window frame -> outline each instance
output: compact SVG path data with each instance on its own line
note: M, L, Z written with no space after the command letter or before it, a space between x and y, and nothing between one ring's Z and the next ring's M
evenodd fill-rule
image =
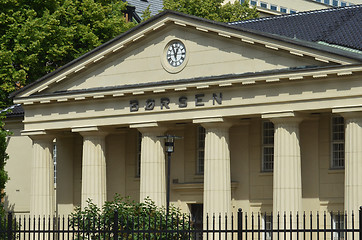
M197 127L196 142L197 140L196 147L196 174L199 175L203 175L204 173L205 152L205 143L206 131L204 127L200 126ZM203 141L201 141L201 135L205 136L203 137ZM200 156L201 153L203 157L201 159Z
M263 213L265 214L261 214L262 224L263 235L261 239L267 240L271 240L272 238L272 231L271 233L273 221L271 214ZM265 233L264 231L265 229ZM269 230L271 231L268 231Z
M136 153L136 174L136 178L140 178L141 172L141 153L142 137L142 133L140 132L137 133L136 142L137 146Z
M260 2L260 7L267 9L268 9L268 3L264 2Z
M336 115L332 115L330 122L330 157L330 168L333 169L344 169L345 165L345 129L344 118L340 116ZM340 132L334 131L336 127L341 126L343 127L338 130L343 129L343 137L338 139L334 139L334 136L339 133L342 133ZM343 150L341 152L341 149L337 149L337 151L335 151L335 146L339 146L337 145L341 145L343 146ZM342 124L341 122L337 123L335 123L335 119L336 119L342 120ZM336 154L338 155L338 158L335 158ZM343 164L339 163L343 161ZM338 164L336 163L339 162Z
M345 229L345 216L342 210L342 213L338 212L338 213L333 214L333 212L331 212L332 216L331 215L332 221L332 229L335 230L341 230ZM333 230L333 240L338 240L345 239L345 232L334 232Z
M273 172L274 160L274 130L275 132L274 124L270 121L262 121L262 125L261 129L262 133L261 132L262 137L261 142L261 160L262 158L261 165L261 171L264 172ZM272 126L272 132L273 132L271 136L269 135L268 137L272 139L271 142L265 143L266 135L266 131L270 131L271 129L271 127L269 125L269 128L268 129L264 128L266 127L266 124L270 125ZM271 161L270 158L268 163L266 163L266 161L266 154L270 154L269 155L271 154ZM266 149L270 149L272 153L266 153L265 150ZM268 164L271 165L271 169L270 167L266 167Z

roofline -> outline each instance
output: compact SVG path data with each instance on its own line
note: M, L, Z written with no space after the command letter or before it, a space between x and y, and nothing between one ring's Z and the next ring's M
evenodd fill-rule
M20 93L21 93L35 85L51 77L72 65L97 52L108 46L113 43L121 39L127 35L138 30L143 27L150 24L156 20L167 15L173 15L191 19L197 21L215 25L238 31L241 31L266 37L281 41L306 47L326 52L361 61L362 63L362 55L345 51L340 49L336 49L332 47L322 45L312 42L296 39L290 38L283 36L267 33L251 29L244 28L239 26L234 26L229 24L206 19L182 13L170 10L166 10L156 15L134 27L103 44L99 46L79 57L51 72L45 75L37 80L14 92L9 95L9 98L14 98Z
M157 82L153 82L136 84L128 84L116 86L81 89L66 91L62 91L51 93L41 94L37 95L33 95L21 98L22 99L27 99L37 97L60 96L82 93L95 93L104 91L121 90L134 88L141 87L153 87L160 86L164 85L181 84L204 81L219 81L223 79L237 78L244 77L248 77L252 76L259 77L265 75L275 74L292 73L292 72L297 73L306 71L310 71L331 69L348 67L362 66L362 64L351 64L347 65L321 66L312 66L296 67L284 69L269 70L265 71L257 72L250 72L238 74L227 74L214 76L200 77L184 79L170 80L166 80Z

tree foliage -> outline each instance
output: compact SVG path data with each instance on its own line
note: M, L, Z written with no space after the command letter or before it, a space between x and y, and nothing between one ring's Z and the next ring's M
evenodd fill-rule
M35 80L80 56L134 26L134 23L127 23L122 12L126 7L126 3L121 0L36 0L29 1L24 0L0 0L0 40L0 108L10 103L6 96L11 92Z
M257 18L258 14L255 7L249 7L248 1L244 1L241 5L238 0L232 3L221 4L225 1L224 0L164 0L163 2L165 11L167 9L176 11L200 17L216 21L225 22L229 22Z
M123 198L118 195L116 195L113 201L106 202L101 210L89 200L87 206L82 210L78 207L71 215L70 222L70 226L79 230L80 233L76 236L79 239L84 239L83 232L93 231L92 236L87 235L91 239L108 239L105 233L114 232L114 227L118 226L119 236L120 239L130 239L134 240L141 239L184 239L188 234L181 231L191 229L189 216L181 214L179 210L171 206L167 216L164 208L158 208L151 200L146 199L145 203L138 203L127 198ZM118 221L115 225L115 213L118 212ZM160 231L170 231L167 234ZM100 233L104 232L103 237Z
M8 181L8 174L5 168L6 163L9 158L9 157L6 151L7 145L7 137L10 133L4 129L4 125L3 120L5 117L6 112L1 112L0 115L0 198L2 199L5 195L4 191L6 182ZM0 209L0 213L1 213L2 207Z

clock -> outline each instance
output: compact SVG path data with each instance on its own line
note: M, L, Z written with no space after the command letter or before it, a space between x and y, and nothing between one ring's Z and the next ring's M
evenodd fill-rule
M168 46L166 53L166 58L169 65L173 67L178 67L183 64L186 58L186 49L184 44L180 41L172 41Z

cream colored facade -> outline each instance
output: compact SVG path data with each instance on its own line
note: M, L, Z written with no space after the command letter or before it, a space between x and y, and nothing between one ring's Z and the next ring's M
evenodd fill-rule
M8 123L8 128L16 130L9 140L10 159L7 166L11 178L7 186L8 202L16 212L26 212L34 215L70 213L75 206L83 206L89 197L100 206L117 193L142 201L148 195L160 206L165 206L166 196L165 156L163 140L157 137L166 133L184 137L177 141L171 164L171 203L186 212L190 211L192 204L203 204L204 213L229 213L241 208L246 212L259 211L356 211L362 203L362 171L360 143L362 136L362 59L361 55L314 44L250 32L196 18L170 12L166 12L119 37L16 93L14 101L23 105L26 114L22 123ZM336 115L345 117L345 169L331 169L331 117ZM266 120L274 123L274 172L262 171L263 147L263 124ZM171 41L181 41L186 47L186 60L178 67L169 66L165 56L167 47ZM197 174L198 126L205 127L204 174ZM56 195L53 187L52 148L56 144L57 174ZM141 162L140 177L137 168L138 158Z
M295 0L291 1L287 0L248 0L250 5L256 7L259 13L259 17L265 17L277 15L308 11L326 9L336 7L341 7L362 4L362 0ZM224 3L229 2L236 2L233 0L225 0ZM324 24L322 22L317 24ZM244 0L240 1L244 3Z

